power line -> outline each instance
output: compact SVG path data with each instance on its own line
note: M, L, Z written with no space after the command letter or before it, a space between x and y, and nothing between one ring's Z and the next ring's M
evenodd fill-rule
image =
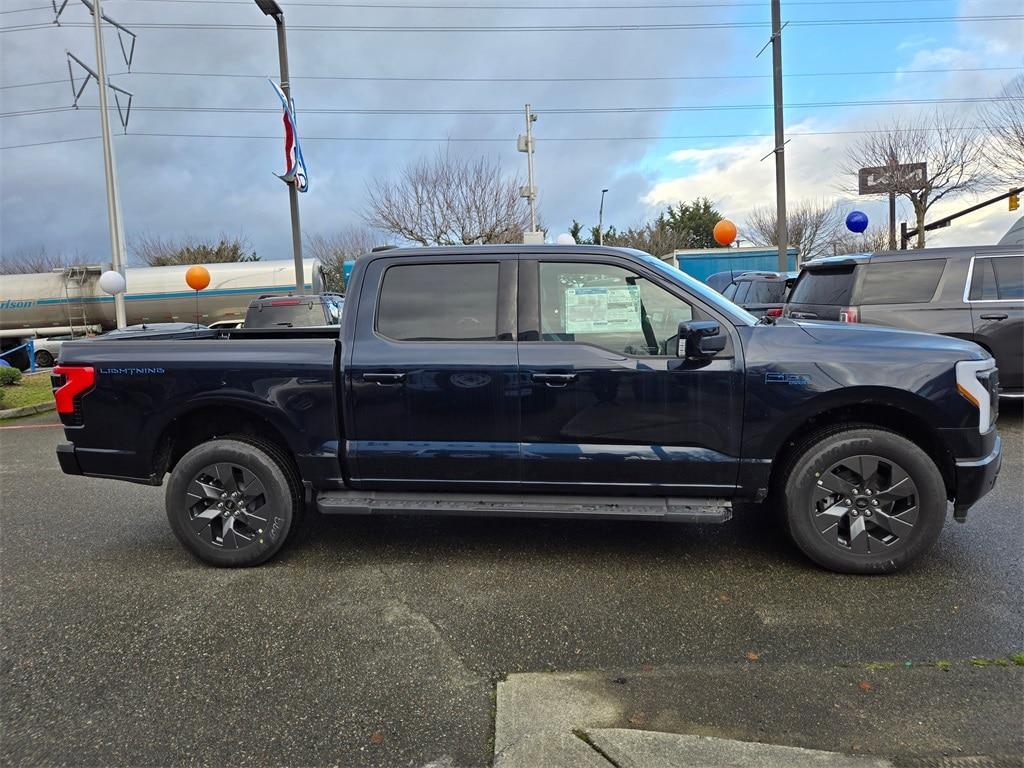
M768 27L768 22L752 21L748 22L714 22L647 24L462 26L441 25L429 26L357 25L289 25L290 32L415 33L474 33L501 32L508 33L541 32L623 32L751 29ZM1024 20L1024 15L1009 15L877 18L867 19L819 19L790 21L787 26L796 27L861 26L977 22L999 22ZM141 22L132 24L133 28L161 30L266 31L273 29L264 24L243 24L168 22ZM0 33L56 28L51 24L28 24L17 26L0 28ZM90 25L82 22L67 22L61 27L81 27Z
M580 107L537 109L537 114L552 115L579 115L743 111L752 111L774 109L772 104L728 104L720 105L635 106L631 107ZM479 115L518 115L518 110L498 108L431 109L387 108L362 109L321 107L301 109L302 115L427 116ZM845 107L926 105L964 103L987 103L1009 101L1013 97L1002 95L986 97L956 97L895 100L891 99L793 103L787 104L788 109L832 108ZM278 114L280 108L266 107L257 108L226 106L137 106L135 111L164 113L171 112L228 114ZM16 112L0 113L1 118L70 110L73 107L52 107ZM80 109L99 109L94 106L81 106Z
M538 143L695 140L772 138L772 133L735 133L731 134L617 136L581 136L537 138ZM303 141L442 143L508 143L508 137L394 137L372 136L303 136ZM870 129L830 131L789 132L789 136L804 136L859 135L899 132L950 130L963 131L983 131L988 129L984 126L964 126L951 129L926 127L914 128ZM130 137L187 138L244 140L268 140L281 141L281 135L257 135L149 132L134 132L120 135ZM0 146L0 150L16 149L100 139L99 135L66 139L60 139L15 145Z
M772 78L767 74L727 74L721 75L615 76L491 77L470 77L374 76L324 75L291 76L291 80L314 80L365 82L427 82L450 83L569 83L592 82L645 82L765 79ZM945 74L979 72L1016 71L1021 67L975 67L969 68L883 70L807 73L790 73L785 78L814 78L914 74ZM112 77L131 75L181 77L267 79L265 74L243 73L141 71L135 70L131 72L110 73ZM0 86L0 90L56 84L66 84L67 80L50 80ZM197 0L183 0L191 3Z
M288 2L288 7L348 8L402 10L504 10L527 11L594 10L669 10L682 9L764 7L764 2L714 2L650 4L646 3L628 4L550 4L540 5L425 3L318 2L309 0ZM949 0L840 0L789 0L787 6L847 7L853 5L881 5L947 2ZM250 0L132 0L133 3L144 2L173 3L200 6L215 4L220 5L250 5Z

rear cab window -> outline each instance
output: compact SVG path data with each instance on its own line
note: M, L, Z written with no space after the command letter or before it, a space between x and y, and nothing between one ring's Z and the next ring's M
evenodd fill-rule
M247 313L244 324L246 328L267 329L271 328L306 327L325 326L326 322L324 309L320 301L284 298L262 302L258 308L251 308Z

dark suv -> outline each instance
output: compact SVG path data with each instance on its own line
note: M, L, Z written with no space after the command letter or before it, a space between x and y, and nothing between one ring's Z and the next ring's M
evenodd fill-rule
M798 273L788 272L757 271L741 273L723 292L724 296L756 316L780 317L788 294L798 277Z
M252 301L247 310L243 327L249 329L256 329L302 327L326 327L339 326L345 297L339 294L325 293L323 294L278 296L274 295L262 296Z
M823 320L884 325L942 334L973 341L992 353L997 362L1003 396L1024 398L1024 255L1019 245L945 248L829 257L806 263L784 309L784 316L799 320Z

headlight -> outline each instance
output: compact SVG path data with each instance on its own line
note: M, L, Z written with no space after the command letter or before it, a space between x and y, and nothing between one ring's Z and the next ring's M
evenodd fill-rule
M986 433L992 425L992 398L999 395L991 392L987 380L984 384L982 380L995 371L995 364L992 358L979 361L961 361L956 364L956 375L957 389L962 396L978 408L979 414L979 433Z

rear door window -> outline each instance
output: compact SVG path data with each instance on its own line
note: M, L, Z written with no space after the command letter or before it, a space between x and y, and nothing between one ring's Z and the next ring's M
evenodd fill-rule
M974 263L969 299L975 301L1024 300L1024 256L1014 256L977 258Z
M790 302L797 304L837 305L846 306L850 304L854 279L854 266L806 270L798 281L790 298Z
M499 264L495 263L469 263L402 265L389 267L385 274L378 304L377 331L386 337L401 341L497 341L497 319Z
M946 264L945 258L907 261L871 262L864 267L865 275L861 289L860 304L866 305L914 303L923 303L932 300Z

